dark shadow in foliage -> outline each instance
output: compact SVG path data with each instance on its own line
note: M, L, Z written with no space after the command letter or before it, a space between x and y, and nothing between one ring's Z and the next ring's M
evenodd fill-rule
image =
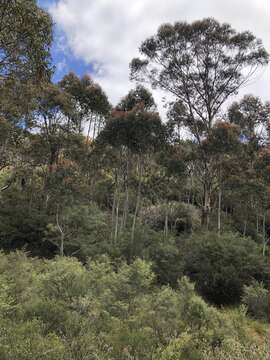
M270 287L270 271L269 258L262 256L261 248L252 240L233 233L228 233L224 234L219 237L216 233L204 233L197 234L186 240L182 246L184 269L184 273L192 279L196 283L197 291L209 301L218 305L227 305L239 303L243 292L243 286L251 284L254 279L258 281L263 281L266 286Z

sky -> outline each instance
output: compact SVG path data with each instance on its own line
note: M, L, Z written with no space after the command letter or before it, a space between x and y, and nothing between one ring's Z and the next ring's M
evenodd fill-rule
M55 70L54 80L58 82L67 72L72 71L79 75L90 74L93 79L100 84L107 94L113 106L136 85L129 80L129 64L132 58L139 55L138 50L141 43L148 37L156 33L159 26L164 23L180 21L192 21L208 17L213 17L222 22L228 22L238 31L249 30L262 40L266 48L270 53L270 0L38 0L40 5L48 10L54 20L54 41L52 53ZM242 90L239 96L246 94L253 94L259 96L264 100L270 100L270 94L268 90L270 82L270 65L258 74L252 84ZM154 96L161 113L165 114L163 107L164 99L168 99L168 95L154 90Z

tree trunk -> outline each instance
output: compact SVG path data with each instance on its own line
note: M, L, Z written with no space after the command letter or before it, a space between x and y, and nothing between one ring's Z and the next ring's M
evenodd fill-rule
M95 115L94 122L94 126L93 135L93 139L95 139L96 134L97 120L97 119Z
M114 232L115 216L116 202L116 198L117 194L116 193L116 189L115 189L113 197L112 213L111 216L111 239L113 240L114 236Z
M246 236L247 224L247 220L244 221L244 225L243 236L245 237Z
M57 205L56 220L57 228L58 228L60 235L60 239L59 254L60 256L64 256L64 241L65 237L64 232L61 226L60 227L59 218L59 208Z
M266 218L264 214L263 216L263 256L265 256L267 242L266 241L266 230L265 226L266 222Z
M222 190L220 186L219 190L218 199L218 233L219 237L221 233L221 212L222 196Z
M90 134L92 126L93 116L93 114L91 114L91 115L88 128L87 139L87 144L89 144L90 138Z
M64 254L64 235L65 234L61 233L60 246L60 256L62 256L63 258Z
M99 115L98 123L97 136L100 134L101 126L102 117L100 116Z
M126 168L125 185L125 199L124 204L122 221L121 228L122 228L121 230L126 228L127 221L129 210L129 169L130 163L129 154L129 150L127 150Z
M210 188L209 184L205 183L204 186L203 204L202 211L201 223L204 228L209 229L210 211Z
M117 199L116 208L115 223L114 238L114 243L116 243L118 237L118 233L119 217L119 196Z
M118 230L116 224L118 224L118 208L117 210L118 202L118 174L116 170L115 177L115 188L113 197L112 214L112 218L111 220L112 224L111 237L114 242L117 238L117 236Z
M166 208L165 222L164 229L164 234L166 240L168 236L168 211Z
M142 175L142 161L140 156L139 161L139 181L137 193L137 197L135 211L133 219L132 230L131 234L131 238L132 244L134 243L134 239L135 233L136 223L139 210L141 197L141 193Z

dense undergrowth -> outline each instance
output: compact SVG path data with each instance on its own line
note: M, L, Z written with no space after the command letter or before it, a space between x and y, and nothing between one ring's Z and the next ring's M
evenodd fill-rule
M195 292L193 284L185 277L180 278L175 290L168 286L158 287L150 263L138 259L129 265L124 262L116 264L111 262L108 257L103 256L98 259L89 259L84 265L74 258L59 257L52 260L43 260L28 257L23 251L7 255L1 254L0 269L1 288L0 293L0 359L5 360L61 360L92 360L157 359L164 360L227 359L264 360L270 358L270 329L265 324L248 319L244 305L232 310L217 309L209 305Z

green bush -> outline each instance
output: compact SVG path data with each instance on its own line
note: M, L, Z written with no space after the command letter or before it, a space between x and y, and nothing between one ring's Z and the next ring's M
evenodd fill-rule
M124 262L114 263L106 256L95 259L89 259L84 266L77 259L61 257L48 261L28 258L23 252L8 255L0 254L0 360L95 360L135 360L139 359L152 360L182 360L226 359L242 359L253 359L255 344L248 332L248 321L243 311L225 312L208 305L196 292L193 284L184 276L174 290L170 287L157 287L151 263L138 259L130 264ZM269 358L270 351L261 338L262 351L258 354L264 354L265 359ZM255 360L262 359L256 353ZM228 344L233 344L232 350Z
M244 292L242 300L247 307L249 313L257 319L266 321L270 321L270 291L266 289L262 283L254 282L252 285L244 287Z
M196 284L197 290L209 301L218 305L233 304L239 303L243 292L243 286L251 284L252 280L263 281L268 287L270 283L270 263L268 258L262 256L261 249L253 240L231 233L227 233L223 234L219 237L217 233L203 233L194 235L185 241L182 248L184 267L184 273L192 279Z

